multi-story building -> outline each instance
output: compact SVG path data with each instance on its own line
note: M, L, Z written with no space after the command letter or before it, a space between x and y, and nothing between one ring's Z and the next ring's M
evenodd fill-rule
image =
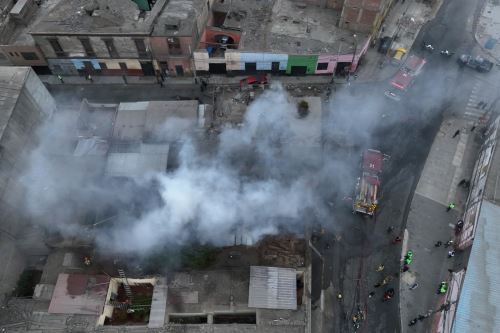
M47 60L49 67L53 74L74 75L100 74L105 75L155 75L155 69L149 39L156 19L166 4L166 0L149 1L129 0L97 0L93 1L85 0L66 0L61 2L30 29L30 33Z
M29 33L30 27L37 22L53 8L54 8L60 0L47 0L43 1L25 0L16 1L15 5L13 0L4 1L5 7L0 6L4 10L0 10L0 61L3 65L26 66L30 66L39 74L49 74L48 64L42 52Z
M199 39L207 22L209 14L210 1L200 0L170 0L158 18L154 27L150 40L154 58L158 63L160 70L165 74L171 76L192 75L192 55L194 50L196 50Z
M369 46L370 38L369 34L357 33L336 27L341 12L330 8L308 5L290 0L272 0L267 2L234 0L230 2L218 0L211 6L211 16L200 40L198 48L194 54L195 70L200 73L235 74L262 72L283 73L294 75L315 74L345 74L355 71L360 59Z
M343 0L343 3L341 17L339 24L340 27L354 31L369 33L373 36L376 36L383 22L391 7L394 0Z
M1 66L0 71L0 110L1 108L0 127L0 267L5 268L0 276L0 300L6 293L10 293L15 285L19 275L24 268L26 249L22 248L21 240L29 222L27 216L21 211L25 206L24 200L25 186L22 179L27 162L27 153L36 146L36 128L55 111L55 103L52 97L32 69L28 67L19 67Z

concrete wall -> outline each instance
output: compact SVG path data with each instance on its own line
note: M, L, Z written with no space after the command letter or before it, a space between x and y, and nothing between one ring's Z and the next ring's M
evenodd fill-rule
M1 151L0 158L0 267L5 268L0 270L0 298L6 292L10 292L15 285L18 277L24 267L24 255L17 247L16 240L22 236L28 221L27 217L22 214L24 193L24 185L20 180L20 176L29 162L25 157L36 145L35 133L38 126L53 113L56 107L55 102L45 87L33 71L29 70L13 111L5 126L0 142Z
M240 66L239 70L245 70L245 63L256 63L257 70L262 71L271 71L273 62L279 62L279 71L285 71L287 67L288 59L288 54L258 53L242 52L240 55Z
M345 0L341 15L340 27L360 32L372 33L375 27L379 27L384 15L387 13L386 9L388 4L392 3L392 0Z
M287 66L286 71L287 75L292 73L292 67L296 66L297 67L305 66L307 69L306 74L314 74L316 70L317 61L318 57L317 55L289 55L288 58Z
M36 46L18 45L0 45L0 50L6 57L12 65L21 66L47 66L47 62L43 54L40 49ZM23 55L22 52L27 53L35 53L39 60L27 60L24 58L28 55Z
M162 37L151 37L150 41L154 56L155 59L159 61L168 61L170 56L190 56L191 53L195 46L193 37L189 36L190 37L174 37L178 39L181 47L180 54L173 53L172 55L169 49L168 44L168 37Z
M135 44L133 40L136 36L127 36L123 37L113 36L108 37L94 36L89 36L89 39L97 58L110 58L110 55L102 38L112 38L116 49L120 58L139 58L138 52ZM57 38L62 48L67 55L67 57L86 57L83 46L77 36L48 36L34 35L33 37L47 59L57 57L48 40L50 38ZM137 36L139 38L143 38L147 48L149 44L149 37L145 37Z

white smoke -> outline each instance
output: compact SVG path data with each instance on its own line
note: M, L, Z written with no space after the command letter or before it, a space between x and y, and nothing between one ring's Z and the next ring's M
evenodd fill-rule
M312 148L302 143L290 127L290 122L297 119L296 102L292 101L280 86L267 91L248 108L243 126L224 130L220 135L216 152L208 156L200 152L195 139L187 140L180 151L180 166L171 173L149 176L139 182L138 187L154 185L159 197L158 204L149 204L149 198L142 199L144 209L139 213L133 213L129 210L118 211L116 220L102 225L95 233L98 246L107 250L127 252L145 252L167 243L177 244L192 240L220 245L234 239L234 234L243 234L247 240L256 241L265 234L272 234L284 229L303 232L304 222L311 219L307 212L321 210L322 203L318 193L319 147ZM52 138L47 133L57 132L51 123L49 131L42 130L40 148L32 154L34 163L24 179L38 179L28 192L29 211L38 219L45 221L46 225L67 235L82 233L84 229L78 228L77 208L88 207L97 208L116 203L127 204L128 200L137 200L142 195L131 188L112 188L87 169L55 169L43 153ZM45 197L40 189L50 189L50 194ZM161 128L175 128L176 124L167 124ZM53 212L52 218L47 219L47 211ZM317 133L321 128L310 128Z

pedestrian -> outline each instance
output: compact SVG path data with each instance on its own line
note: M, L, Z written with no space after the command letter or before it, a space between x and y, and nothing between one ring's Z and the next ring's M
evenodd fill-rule
M341 295L343 294L339 293L337 294L337 298L340 302L341 301L343 296Z
M483 103L482 107L481 108L482 110L483 108L483 110L487 107L488 103Z
M161 80L158 82L161 88L165 87L164 86L163 80L162 82Z
M454 138L460 134L460 130L457 130L452 137L453 138Z
M416 324L417 323L417 319L412 319L409 324L409 326L412 326Z
M451 258L455 256L455 251L454 250L450 250L448 253L448 258Z
M383 286L382 285L380 282L376 284L373 286L376 288Z
M384 270L385 266L382 264L381 264L377 267L376 272L380 272Z
M415 283L409 287L409 290L413 290L417 288L419 286L418 283Z
M446 242L444 246L445 246L445 248L449 247L449 246L453 245L454 241L453 243L453 240L450 240Z
M418 320L422 321L423 320L426 318L424 315L418 315Z
M441 241L437 241L434 246L436 247L440 247L442 244L442 242Z
M448 212L453 209L455 208L455 204L453 202L449 204L446 210Z
M474 131L477 125L475 124L477 123L474 123L470 130L472 133Z
M409 266L407 265L403 265L402 270L400 271L405 272L407 272L409 270Z
M387 229L387 233L389 233L389 234L393 232L394 228L394 226L389 226Z
M482 101L480 101L477 106L477 108L481 108L481 106L485 103Z
M373 291L369 293L368 296L370 298L372 298L375 294L375 292Z
M62 76L61 75L57 75L58 79L59 79L60 83L64 84L64 81Z
M458 186L462 186L466 183L466 179L462 179L458 184Z
M402 240L398 235L393 241L392 243L395 244L401 242Z
M92 83L93 83L93 79L91 75L89 74L88 73L87 79Z

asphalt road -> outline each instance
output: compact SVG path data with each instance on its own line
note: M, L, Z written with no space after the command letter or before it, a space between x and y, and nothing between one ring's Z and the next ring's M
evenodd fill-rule
M425 57L428 63L407 97L399 103L382 98L386 86L378 84L355 84L336 95L332 116L345 127L345 120L360 128L354 135L358 135L364 131L369 134L361 138L353 138L353 146L348 149L334 148L330 153L339 155L350 162L353 169L357 168L356 158L365 148L376 148L391 156L383 176L382 201L376 218L372 219L350 214L350 207L341 199L350 193L342 185L332 201L333 221L326 223L326 228L332 232L324 235L325 239L340 238L338 242L324 252L326 267L333 266L333 270L325 269L322 281L323 289L332 288L333 292L324 294L333 297L339 292L343 293L343 302L331 301L333 308L324 310L324 321L334 320L332 325L323 324L323 332L400 332L401 328L398 304L398 278L394 279L386 288L393 287L396 291L396 298L389 302L382 302L383 289L373 287L385 277L399 273L400 245L391 245L391 239L404 230L409 206L413 193L433 140L441 123L444 112L453 112L448 109L450 101L463 98L462 92L470 89L472 81L467 70L460 70L454 60L439 55L439 50L446 49L458 53L471 53L475 44L471 32L477 7L480 1L455 0L445 2L434 20L424 27L417 38L412 52ZM351 319L360 307L367 318L358 330L354 328ZM433 44L435 51L431 54L420 49L422 41ZM338 182L351 182L353 188L355 180L351 174L351 179L343 177ZM390 225L395 227L394 233L390 235L385 231ZM374 271L379 264L385 264L385 269L381 272ZM367 108L371 111L369 115L361 111ZM367 295L372 291L376 293L371 299ZM348 118L344 117L341 112L348 113ZM366 125L375 122L375 126Z

